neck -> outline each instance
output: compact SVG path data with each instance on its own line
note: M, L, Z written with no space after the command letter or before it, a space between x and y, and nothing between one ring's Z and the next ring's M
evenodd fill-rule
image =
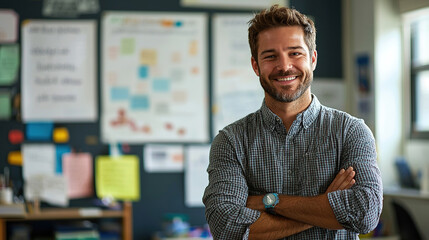
M296 117L300 113L307 109L311 103L312 99L310 89L306 89L308 90L299 98L292 102L280 102L274 99L267 94L266 94L265 98L265 102L268 108L279 117L281 118L284 125L288 131Z

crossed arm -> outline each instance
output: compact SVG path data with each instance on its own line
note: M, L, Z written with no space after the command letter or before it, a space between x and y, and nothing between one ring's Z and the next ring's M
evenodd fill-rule
M355 173L351 166L346 170L342 169L337 175L324 194L313 197L307 197L279 195L280 201L278 205L276 205L275 209L277 216L265 213L265 208L262 202L263 195L253 196L249 196L247 200L247 207L262 212L257 221L253 223L250 227L249 239L262 239L266 240L283 238L306 230L314 226L331 229L341 229L343 228L336 218L328 200L327 194L334 191L348 189L354 185L355 181L354 179Z

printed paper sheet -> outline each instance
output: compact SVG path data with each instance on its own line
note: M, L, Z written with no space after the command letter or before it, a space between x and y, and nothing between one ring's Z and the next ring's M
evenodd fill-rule
M96 22L86 20L78 21L32 20L26 20L22 25L22 67L21 71L22 81L21 87L22 93L22 116L24 121L52 121L61 122L94 121L97 117L96 66L95 62Z

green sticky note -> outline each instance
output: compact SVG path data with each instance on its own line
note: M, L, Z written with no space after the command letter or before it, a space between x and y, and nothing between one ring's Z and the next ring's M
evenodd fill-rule
M18 71L19 65L19 47L16 43L11 45L6 45L0 46L0 85L11 85L17 78Z
M130 55L134 53L135 51L135 39L133 38L125 38L121 40L121 53L124 55Z
M11 115L11 102L10 95L8 94L0 93L0 119L10 119Z

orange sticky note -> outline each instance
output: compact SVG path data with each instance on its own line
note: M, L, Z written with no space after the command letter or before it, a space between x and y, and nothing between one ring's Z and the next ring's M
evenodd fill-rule
M22 166L23 158L22 160L22 155L20 151L11 151L10 153L9 151L8 158L8 163L12 165L15 165Z
M54 142L59 143L64 143L69 141L69 134L68 129L63 127L58 127L60 128L55 128L53 132L53 138Z

